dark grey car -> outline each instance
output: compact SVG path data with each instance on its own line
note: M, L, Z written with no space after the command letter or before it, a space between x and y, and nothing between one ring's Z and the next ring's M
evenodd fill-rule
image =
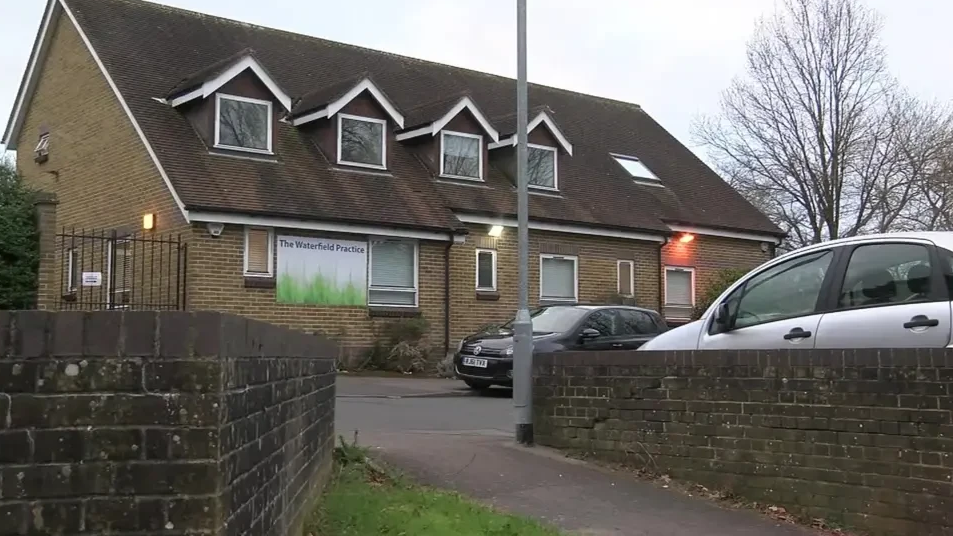
M575 350L598 351L609 350L634 350L667 329L665 322L656 311L634 307L618 306L555 305L540 308L532 312L534 343L534 354L550 353ZM454 359L456 375L472 388L478 389L498 385L512 386L512 372L514 343L511 322L500 327L486 330L467 337L462 341Z

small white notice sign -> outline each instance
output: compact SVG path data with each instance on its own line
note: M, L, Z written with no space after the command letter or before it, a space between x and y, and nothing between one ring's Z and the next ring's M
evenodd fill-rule
M87 287L98 287L102 285L102 272L82 272L82 286Z

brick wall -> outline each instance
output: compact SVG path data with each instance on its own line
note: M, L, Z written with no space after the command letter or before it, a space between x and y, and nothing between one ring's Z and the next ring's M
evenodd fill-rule
M123 227L133 231L141 228L143 214L156 213L156 233L179 232L184 229L185 222L170 193L124 110L68 17L61 15L49 28L54 34L17 143L17 166L27 185L36 190L54 194L58 200L55 222L48 229L79 228L111 229ZM63 246L51 246L52 268L45 255L41 273L39 306L46 309L53 308L61 288L60 269L64 264ZM43 131L50 133L49 160L41 164L34 162L33 150Z
M772 258L771 249L767 251L762 250L761 242L696 234L693 241L686 243L680 242L676 235L662 250L663 278L665 266L694 268L695 274L695 291L696 301L704 294L714 276L721 270L730 269L750 270Z
M329 473L333 443L334 345L324 339L233 316L209 313L28 312L0 314L0 534L155 534L184 535L215 534L292 535Z
M778 505L808 517L820 517L879 535L953 534L953 350L847 350L827 351L575 353L544 356L537 360L534 399L537 438L541 444L593 453L603 459L628 462L678 478L729 491L748 499Z
M301 305L276 303L276 288L246 288L243 272L244 227L227 225L220 237L211 237L204 225L196 224L190 235L188 293L189 307L193 309L208 309L243 315L276 324L306 331L323 333L342 343L342 350L348 359L355 359L379 337L375 326L395 319L391 317L372 317L366 307ZM430 324L430 334L425 342L442 352L444 333L444 255L447 243L420 241L418 264L418 311ZM367 240L367 236L325 234L293 229L276 229L276 236L282 234L356 240Z
M466 243L454 246L451 252L451 337L456 341L487 324L503 322L513 317L517 308L518 290L518 248L515 228L505 228L501 237L495 239L487 236L488 226L470 225ZM587 303L603 302L617 293L617 260L633 260L635 269L635 303L641 306L657 310L659 290L658 267L659 244L650 242L582 235L536 231L530 231L529 266L529 300L532 307L539 303L539 266L541 253L562 253L578 256L578 289L580 302ZM476 252L477 248L497 250L497 295L494 300L478 299L475 286Z

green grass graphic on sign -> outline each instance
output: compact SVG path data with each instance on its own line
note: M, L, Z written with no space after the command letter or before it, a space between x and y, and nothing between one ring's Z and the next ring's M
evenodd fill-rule
M367 291L367 243L363 242L288 236L278 236L277 240L278 248L276 299L279 303L314 305L349 306L365 306Z

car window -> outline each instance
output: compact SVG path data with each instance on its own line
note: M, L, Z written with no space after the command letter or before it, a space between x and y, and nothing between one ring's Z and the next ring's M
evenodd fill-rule
M833 254L830 249L801 256L776 265L754 276L732 294L727 301L734 328L741 328L763 323L812 313L815 309L820 290L833 258Z
M943 274L946 285L947 297L953 299L953 252L942 249L938 249L940 254Z
M932 268L928 247L916 244L889 243L860 246L853 250L847 266L843 283L839 292L837 306L842 309L909 302L926 301L931 299L931 286Z
M583 326L583 329L593 328L599 331L602 336L618 336L622 334L621 319L615 310L610 309L596 310L589 316Z
M657 334L659 330L654 320L649 314L639 311L627 309L620 309L619 313L621 320L621 327L624 335L632 336Z

